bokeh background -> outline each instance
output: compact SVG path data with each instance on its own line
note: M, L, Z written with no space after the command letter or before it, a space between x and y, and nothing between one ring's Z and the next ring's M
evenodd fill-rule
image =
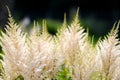
M7 11L6 11L4 6L7 5L10 9L12 13L12 14L16 20L17 21L19 22L23 20L23 21L25 20L28 22L26 23L31 23L35 20L37 21L41 21L42 19L46 19L48 24L47 23L48 27L50 33L55 34L56 32L57 26L58 28L60 24L62 24L64 16L64 14L65 12L67 16L67 20L68 24L72 21L74 16L76 12L78 7L80 8L79 13L79 18L82 26L86 27L84 28L89 28L90 34L91 35L95 35L95 37L99 37L104 35L108 33L113 26L114 23L120 19L120 9L119 4L120 4L119 0L83 0L0 0L0 24L2 24L2 29L4 26L4 24L7 19ZM3 19L5 18L5 20ZM1 16L2 15L4 16ZM4 20L4 23L3 21Z

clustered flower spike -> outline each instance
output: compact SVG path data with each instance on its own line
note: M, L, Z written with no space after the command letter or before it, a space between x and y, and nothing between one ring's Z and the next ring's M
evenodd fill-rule
M94 47L93 45L90 41L89 37L88 32L85 32L85 29L81 26L79 20L78 15L79 9L73 21L70 25L67 25L66 20L66 14L65 17L64 22L61 29L59 29L55 36L50 35L47 31L47 27L46 22L47 21L43 20L42 28L35 22L33 29L31 29L30 33L25 33L27 32L22 31L21 26L17 25L11 15L9 10L9 21L7 25L6 24L5 32L1 32L0 40L0 44L2 48L4 54L1 54L3 58L3 60L0 60L0 71L1 69L0 76L0 80L19 80L17 79L26 80L119 80L120 78L120 44L118 36L118 30L120 22L119 20L118 24L116 28L116 24L111 31L103 40L99 40L97 44ZM62 71L61 69L62 66Z
M104 40L100 41L98 47L99 45L99 49L98 52L100 57L101 63L101 68L100 66L101 72L102 79L109 80L116 80L120 79L119 75L120 75L119 71L120 73L120 61L119 63L120 57L120 42L118 38L118 30L120 22L119 22L116 28L114 24L112 31L111 29L111 31Z

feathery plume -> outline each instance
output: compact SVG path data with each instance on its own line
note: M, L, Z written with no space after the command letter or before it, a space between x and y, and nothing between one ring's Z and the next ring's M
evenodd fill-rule
M7 24L5 29L6 33L2 32L2 36L0 38L1 42L0 43L2 47L3 51L5 54L4 54L2 63L5 70L5 75L7 76L4 76L4 79L7 80L12 80L16 78L16 77L20 75L20 71L22 70L23 66L24 66L26 65L22 62L24 62L26 58L26 47L25 49L26 45L25 43L26 39L26 36L23 32L22 34L21 28L20 26L16 24L14 20L10 14L9 12L9 19L8 26Z
M120 69L119 65L120 67L120 61L119 63L120 57L120 43L118 37L118 30L120 22L118 22L117 28L115 25L117 24L114 24L113 28L110 32L105 38L104 40L99 42L99 48L98 52L101 60L101 75L102 79L109 80L117 80L117 77L119 77L118 72Z

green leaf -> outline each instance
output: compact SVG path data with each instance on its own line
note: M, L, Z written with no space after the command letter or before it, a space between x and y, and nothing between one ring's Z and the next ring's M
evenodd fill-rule
M14 80L24 80L23 76L21 75L20 75Z
M57 77L55 78L58 80L72 80L71 77L68 67L67 69L64 64L61 66L61 69L58 73Z

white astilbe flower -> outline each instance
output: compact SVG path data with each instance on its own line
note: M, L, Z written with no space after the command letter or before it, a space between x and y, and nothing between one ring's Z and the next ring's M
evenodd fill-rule
M116 29L114 24L114 26L110 33L105 38L104 40L99 42L99 46L98 55L100 56L101 60L101 76L102 78L100 79L111 80L118 80L119 75L120 77L119 71L120 73L120 43L118 38L118 34L119 22L117 26Z
M55 61L54 47L52 39L49 37L50 36L46 34L48 33L42 32L42 34L39 32L35 31L37 27L35 28L34 26L33 32L34 30L34 34L32 33L29 37L28 42L27 40L28 46L28 53L29 57L26 59L28 59L27 62L26 66L27 64L27 66L24 70L23 74L21 75L23 75L25 80L41 80L46 79L46 78L51 80L54 76L54 68L56 64L54 61ZM47 26L42 26L45 27Z
M72 64L72 62L73 61L74 61L74 56L77 55L73 53L78 53L79 51L78 52L79 46L79 40L82 39L81 41L83 45L83 43L85 38L84 29L81 28L83 27L80 27L78 20L77 22L78 18L76 21L76 18L74 22L72 23L75 23L70 25L72 26L69 26L62 31L60 35L58 35L59 41L61 42L59 42L61 47L61 51L65 57L68 62L68 64ZM71 61L69 60L73 60L72 61Z
M21 28L15 23L11 16L11 15L8 16L10 17L9 20L8 25L5 26L8 27L4 30L6 30L6 33L3 33L2 31L2 37L0 37L1 43L2 48L4 53L5 53L3 57L3 60L5 61L2 61L4 69L5 69L5 73L6 77L5 75L4 80L12 80L16 78L16 77L20 75L20 72L25 65L23 62L27 59L25 58L26 56L26 47L25 40L26 36L25 34L21 32Z
M84 32L86 31L80 26L78 18L78 12L75 18L75 19L71 25L66 28L64 27L67 26L65 20L63 26L63 27L59 34L58 34L60 49L58 52L60 51L61 55L62 54L65 61L66 66L69 68L70 72L71 75L73 80L87 80L90 78L90 74L92 74L93 70L94 72L93 67L95 67L95 62L94 59L97 54L95 54L96 51L95 50L91 44L89 43L88 38L88 34ZM96 68L94 68L95 70Z

